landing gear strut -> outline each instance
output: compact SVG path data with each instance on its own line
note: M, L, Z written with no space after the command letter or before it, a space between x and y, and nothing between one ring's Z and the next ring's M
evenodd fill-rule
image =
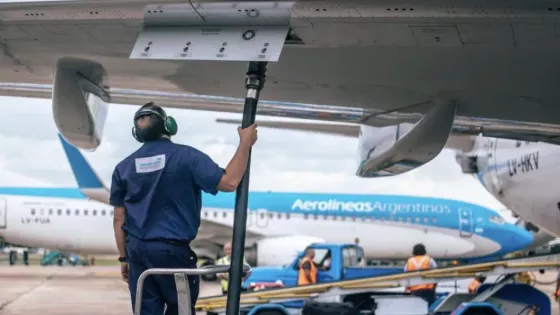
M246 222L247 218L248 196L249 181L251 158L251 151L250 149L248 158L246 171L236 191L235 208L235 212L233 228L232 253L229 273L229 277L226 315L235 315L239 314L239 307L241 288L244 250L245 246ZM267 62L250 62L248 71L246 75L246 94L241 128L246 128L254 123L255 119L260 92L264 85Z

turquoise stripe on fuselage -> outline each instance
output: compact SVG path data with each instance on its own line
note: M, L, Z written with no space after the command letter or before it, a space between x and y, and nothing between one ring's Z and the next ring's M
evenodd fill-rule
M454 229L459 229L459 211L470 211L469 218L473 223L473 230L477 227L484 227L483 232L478 234L495 239L495 235L484 235L493 230L488 227L499 225L489 221L490 217L499 216L493 210L470 203L454 200L435 198L392 195L338 194L314 193L250 192L249 205L250 210L265 209L269 212L280 213L307 214L314 216L334 215L342 217L370 218L378 220L387 220L425 226L430 226ZM73 188L0 188L0 195L10 195L78 199L87 199L79 189ZM203 194L203 207L234 210L235 193L220 193L215 196Z

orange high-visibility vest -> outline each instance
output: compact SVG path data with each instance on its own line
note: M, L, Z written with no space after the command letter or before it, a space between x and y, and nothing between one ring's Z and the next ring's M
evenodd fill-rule
M475 293L477 289L481 284L477 279L473 279L469 285L468 288L468 292L472 294Z
M300 267L298 277L298 286L300 285L315 284L317 281L317 270L312 260L307 257L305 257L301 260L300 265ZM313 282L309 282L305 275L304 271L302 267L303 265L307 260L309 262L311 267L310 271L310 275Z
M423 256L415 256L410 258L407 262L407 271L414 271L425 270L430 269L430 258L427 254ZM408 291L414 291L424 289L433 289L435 284L421 284L419 285L415 285L408 287Z

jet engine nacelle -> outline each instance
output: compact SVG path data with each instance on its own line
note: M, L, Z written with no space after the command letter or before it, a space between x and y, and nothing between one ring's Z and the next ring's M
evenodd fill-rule
M100 63L86 59L67 57L58 60L56 65L52 99L54 121L60 134L71 144L77 147L93 151L100 145L110 100L108 88L105 84L107 77L106 71Z
M284 236L280 237L274 237L258 240L252 248L245 250L245 257L248 263L252 266L280 266L291 263L296 256L308 246L313 243L325 243L325 240L316 237L300 236Z
M367 125L367 120L360 128L358 153L359 157L357 175L361 177L374 177L394 175L404 173L420 166L430 161L438 155L447 143L453 125L457 105L453 102L433 102L427 114L414 123L410 122L410 118L397 121L391 126L375 127Z

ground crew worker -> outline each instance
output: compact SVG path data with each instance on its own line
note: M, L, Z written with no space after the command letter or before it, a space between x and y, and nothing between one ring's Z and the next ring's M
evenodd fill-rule
M177 125L174 119L168 116L162 108L151 102L141 107L134 115L134 126L132 130L133 137L144 145L124 159L115 167L112 177L110 204L114 206L114 231L121 264L122 279L128 283L134 312L135 298L138 276L148 268L197 268L197 257L188 245L196 237L200 224L201 200L201 190L215 195L219 191L235 191L245 172L250 148L257 140L256 125L238 130L240 141L237 151L225 170L217 165L212 159L202 152L192 147L173 143L169 138L177 133ZM161 275L148 277L144 283L142 307L141 311L143 315L162 314L166 304L166 315L178 314L177 293L173 276ZM199 276L188 276L192 302L191 309L194 315L194 308L199 292Z
M230 265L231 261L232 242L227 242L224 246L223 248L224 252L224 256L217 260L216 264L219 265ZM227 294L229 273L222 273L218 274L218 276L221 280L221 284L222 294ZM241 281L243 281L249 276L250 272L249 270L244 276ZM247 261L243 257L243 263L244 265L248 265Z
M471 294L475 294L478 288L486 279L486 277L481 275L477 276L471 281L471 282L468 287L468 293Z
M315 256L315 252L313 248L308 248L305 252L305 256L301 259L298 277L298 286L304 285L313 284L317 283L317 269L313 260Z
M357 252L356 255L358 258L358 265L361 267L365 267L366 264L365 259L365 255L364 251L362 247L359 247ZM354 242L356 246L359 246L360 241L358 237L355 237Z
M416 244L413 248L413 257L409 258L404 268L405 273L406 272L438 268L435 262L431 257L427 255L425 247L423 244ZM407 288L407 290L413 295L418 296L422 298L427 301L430 306L436 299L435 290L436 284L421 284L419 285L414 285Z

